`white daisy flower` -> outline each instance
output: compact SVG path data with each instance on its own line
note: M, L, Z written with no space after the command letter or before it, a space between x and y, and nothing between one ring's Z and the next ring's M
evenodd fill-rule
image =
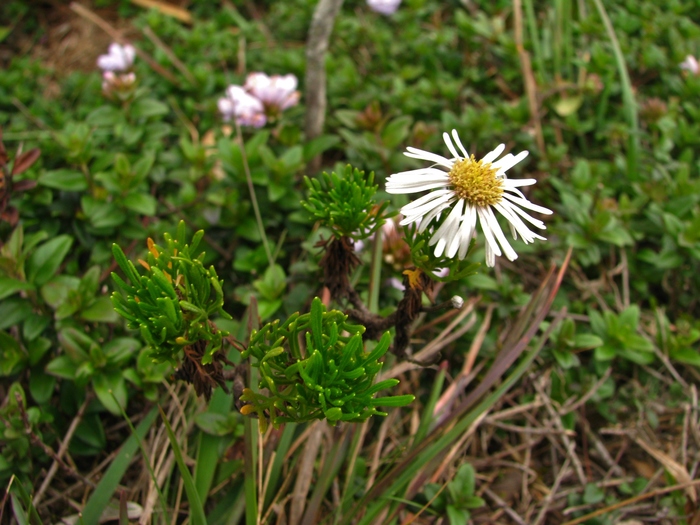
M507 171L528 156L528 151L523 151L516 155L508 154L497 160L506 147L502 144L478 161L463 147L456 130L452 130L452 139L447 132L442 135L452 157L448 158L429 152L409 147L404 154L409 157L432 162L432 166L393 174L386 181L386 192L394 194L405 194L434 190L401 208L404 219L399 223L404 226L419 221L419 232L423 231L444 212L450 211L442 224L434 230L429 245L435 245L435 254L438 258L444 253L448 258L458 255L461 260L465 257L472 237L476 234L477 218L486 239L486 264L491 267L495 265L495 257L504 254L511 261L517 259L517 254L506 238L493 210L498 211L508 221L512 235L517 240L518 233L525 243L546 239L530 230L523 220L540 229L546 229L543 222L530 216L524 209L551 215L551 210L530 202L518 188L535 184L535 179L509 180L506 175Z

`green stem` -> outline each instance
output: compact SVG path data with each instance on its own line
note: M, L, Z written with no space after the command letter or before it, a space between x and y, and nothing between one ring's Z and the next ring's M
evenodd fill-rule
M265 250L269 265L271 266L275 263L269 245L256 196L251 175L244 143L240 126L238 122L234 119L233 119L236 129L238 142L241 153L244 170L253 208L262 242Z

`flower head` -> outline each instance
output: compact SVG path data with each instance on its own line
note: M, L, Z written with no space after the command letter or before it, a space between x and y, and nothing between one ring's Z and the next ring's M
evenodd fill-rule
M136 76L134 72L120 74L116 74L112 71L104 71L103 74L102 91L107 98L114 99L127 100L133 95L136 82Z
M687 55L686 59L679 65L680 68L688 71L694 75L698 75L700 72L700 66L697 59L691 55Z
M97 66L104 71L126 71L132 67L135 57L135 49L131 44L122 45L113 42L108 49L108 54L100 55L97 60Z
M264 107L261 101L255 97L247 93L241 86L235 85L230 85L226 91L226 96L218 100L218 107L224 120L228 121L234 118L240 125L257 127L258 128L264 126L267 120L264 111Z
M367 0L367 4L370 9L375 12L386 15L392 15L398 8L402 0Z
M283 75L274 75L270 76L261 72L256 72L248 74L244 85L244 89L263 103L266 112L269 116L273 116L277 115L286 109L295 105L299 102L300 92L296 90L298 82L296 77L291 74Z
M530 216L523 208L543 214L552 214L551 210L531 203L518 188L535 184L535 179L509 180L506 175L507 171L525 158L529 152L523 151L516 155L508 154L498 159L506 147L502 144L479 160L468 154L454 129L451 136L445 132L442 136L452 157L448 158L429 152L410 147L404 154L409 157L433 162L433 166L393 174L387 179L386 192L396 194L404 194L435 190L406 205L400 210L404 217L400 224L405 225L420 221L418 231L425 231L429 226L434 229L429 245L435 245L435 256L453 257L457 254L461 260L466 256L471 238L476 234L477 218L486 239L486 262L488 266L495 266L495 257L504 253L509 260L516 260L517 254L507 240L493 210L498 211L508 222L514 239L519 234L525 243L544 238L530 230L523 220L540 229L545 229L544 223ZM436 227L437 221L448 209L447 217Z

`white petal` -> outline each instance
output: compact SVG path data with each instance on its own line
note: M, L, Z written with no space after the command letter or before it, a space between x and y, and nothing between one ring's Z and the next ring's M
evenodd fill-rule
M403 154L408 157L434 162L437 164L447 167L449 169L451 169L454 163L450 160L442 156L429 152L415 148L411 147L407 147L407 151Z
M500 155L505 149L505 144L501 144L492 151L484 156L482 160L483 164L489 164L494 162Z
M416 208L407 208L408 205L401 208L401 212L405 217L400 223L400 225L408 224L415 222L415 218L424 216L434 209L439 207L451 199L452 195L447 194L428 202Z
M481 227L483 231L486 238L487 244L495 255L500 256L501 252L500 248L494 236L484 210L484 209L478 206L477 211L480 221ZM488 248L487 250L487 264L488 262Z
M443 195L452 194L452 190L435 190L428 193L420 198L408 203L401 209L401 213L405 214L404 210L411 210L420 207L434 199L436 199L443 196Z
M450 139L450 137L447 132L443 132L443 139L453 157L451 158L455 159L459 159L460 157Z
M548 209L538 205L534 204L527 200L522 198L513 196L507 193L503 193L503 197L515 203L524 208L544 214L549 215L553 213L552 211Z
M439 182L419 182L407 184L393 185L386 187L387 193L394 194L403 194L420 192L436 188L445 187L445 182L437 181Z
M476 208L468 204L465 211L459 233L460 239L460 244L458 257L461 261L466 255L471 239L475 232L476 216Z
M435 249L433 254L437 257L440 257L442 254L447 243L446 239L444 238L439 238ZM435 237L432 238L435 239Z
M540 229L546 229L545 224L541 221L532 217L527 213L518 207L507 201L503 201L499 204L506 205L513 211L519 215L532 225Z
M504 189L508 190L513 188L533 185L538 181L533 178L528 179L506 179L504 182Z
M508 259L512 261L518 258L517 254L508 241L503 232L501 227L496 218L491 207L489 207L484 210L485 214L493 232L503 250L504 253Z
M498 174L503 174L521 161L528 156L529 153L526 149L515 156L509 154L505 156L494 164L492 167L498 169Z
M418 229L419 233L423 232L434 218L439 216L443 211L451 206L451 200L435 208L430 212L421 220L421 223Z
M387 179L387 184L394 185L398 183L416 182L429 180L430 181L445 181L449 180L448 173L442 170L434 168L420 168L422 169L411 170L390 175Z
M494 267L495 265L495 254L490 244L487 243L485 247L485 255L486 263L488 267Z
M463 154L463 159L468 159L469 155L466 149L462 144L462 143L456 130L454 128L452 131L452 137L459 148Z
M536 237L544 241L544 238L531 231L514 211L516 208L511 203L503 202L493 206L509 221L513 235L517 240L516 230L518 232L526 244L533 242Z
M434 232L433 237L429 240L429 245L436 244L439 240L444 239L446 243L451 244L452 240L457 233L459 228L459 223L462 216L462 212L464 201L459 198L448 216L440 227Z

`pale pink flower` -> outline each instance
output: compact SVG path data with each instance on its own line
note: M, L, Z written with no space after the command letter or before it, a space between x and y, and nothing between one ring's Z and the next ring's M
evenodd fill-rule
M244 89L263 103L267 116L276 116L284 110L299 103L300 92L296 90L298 82L296 77L291 74L283 75L274 75L270 76L261 72L256 72L248 74L244 85Z
M391 15L395 13L401 3L401 0L367 0L367 4L370 9L375 12L385 15Z
M230 85L226 91L226 96L218 100L218 108L225 122L235 118L240 125L256 127L258 128L264 126L267 120L264 110L264 106L260 100L246 92L241 86L235 85Z
M104 71L103 74L102 91L107 98L117 98L121 100L128 100L133 94L136 82L136 76L133 72L122 74L116 74L112 71Z
M108 54L100 55L97 60L97 66L104 71L126 71L132 67L136 53L135 49L130 43L123 46L117 43L112 43L109 47Z
M687 55L686 59L679 66L680 68L688 71L694 75L698 75L700 71L700 66L697 59L691 55Z

